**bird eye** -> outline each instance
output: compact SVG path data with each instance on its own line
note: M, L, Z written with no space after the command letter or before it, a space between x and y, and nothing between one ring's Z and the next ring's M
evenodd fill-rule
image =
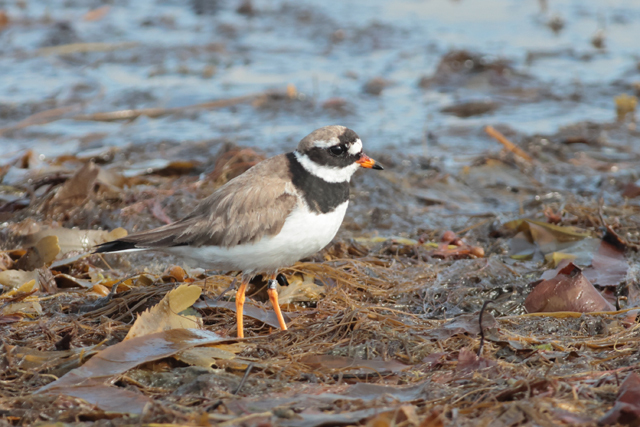
M333 146L329 148L330 152L334 155L338 156L343 154L346 150L346 148L344 144L340 144L342 145Z

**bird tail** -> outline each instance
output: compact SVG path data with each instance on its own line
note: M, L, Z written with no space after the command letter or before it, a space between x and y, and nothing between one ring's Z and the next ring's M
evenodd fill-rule
M94 253L109 253L129 251L137 250L141 250L143 248L137 248L135 242L132 242L118 239L113 241L103 243L97 246L93 252Z

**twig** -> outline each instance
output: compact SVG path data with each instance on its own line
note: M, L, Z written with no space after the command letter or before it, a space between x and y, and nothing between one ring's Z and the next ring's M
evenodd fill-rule
M244 375L239 384L238 387L233 394L236 395L238 394L244 385L250 373L254 366L254 362L251 362L246 369Z
M530 162L533 160L527 153L518 147L510 141L501 133L495 129L491 126L486 126L485 131L488 135L494 138L499 142L504 145L507 150L527 161Z
M273 412L269 411L259 413L252 413L241 417L235 418L225 422L220 423L215 425L218 427L229 427L241 425L246 421L249 421L258 418L266 417L267 418L273 417ZM209 417L211 417L215 414L209 414Z
M30 126L46 124L61 118L66 114L81 109L84 105L84 103L69 105L69 106L53 108L36 113L22 120L15 125L3 128L0 128L0 136L7 132L20 130Z
M77 53L102 52L105 52L132 48L137 46L138 42L105 43L96 42L91 43L74 43L49 47L39 49L36 51L36 55L46 56L49 55L65 55Z
M170 114L200 109L214 109L227 107L255 100L262 97L279 94L281 93L273 90L264 92L225 99L190 105L182 107L164 108L152 108L130 109L84 115L79 115L72 117L74 120L85 121L108 121L131 120L144 115L151 118L155 118Z
M286 92L274 91L265 91L265 92L248 95L222 100L213 101L181 107L167 108L150 108L125 110L72 116L69 118L80 121L107 121L130 120L134 119L143 115L154 118L170 114L199 109L214 109L227 107L255 100L264 97L283 94L288 96ZM0 136L7 132L19 130L32 126L46 124L64 118L66 114L82 108L87 103L84 102L64 107L59 107L33 114L15 125L3 128L0 128Z
M482 322L483 320L483 316L486 308L489 304L493 302L493 300L488 300L486 301L485 301L480 311L479 318L479 324L480 334L481 338L479 347L477 352L477 356L480 357L481 356L485 340L485 336Z

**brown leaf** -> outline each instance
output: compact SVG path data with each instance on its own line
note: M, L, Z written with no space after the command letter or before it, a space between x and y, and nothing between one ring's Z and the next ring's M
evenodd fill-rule
M164 271L162 279L168 282L176 282L180 283L184 282L187 275L185 271L182 267L175 265L169 267Z
M427 332L426 336L433 339L446 339L459 334L468 334L472 336L477 336L480 332L479 319L479 315L475 314L463 314L452 319L443 325ZM490 330L497 328L498 324L496 320L491 313L485 312L483 316L483 329L485 330L485 334Z
M94 380L90 380L83 386L61 387L44 394L65 395L76 397L96 406L106 412L120 414L142 414L146 405L153 400L143 394L120 388L105 385L99 381Z
M420 427L444 427L444 416L442 412L441 408L435 408L430 412L420 425Z
M498 103L491 101L470 101L456 104L440 109L441 113L456 115L454 116L465 118L489 113L495 111L499 107Z
M18 270L31 271L45 266L51 263L56 257L60 251L60 248L57 236L47 236L42 238L32 247L27 250L26 254L16 261L14 268Z
M202 320L194 316L189 316L178 314L191 306L200 297L201 291L200 287L193 285L182 285L177 288L167 293L163 299L155 306L145 311L138 317L125 338L127 340L145 335L153 334L157 332L183 328L187 329L192 328L202 328Z
M108 6L103 6L89 11L84 15L83 20L86 21L98 21L104 18L109 11L110 10L110 6L106 5Z
M584 274L592 283L602 286L616 286L625 281L627 276L629 265L625 257L624 250L602 240L597 251L594 255L592 262L591 267L585 269Z
M514 258L519 259L531 259L537 251L546 257L556 252L571 254L575 254L577 252L591 254L590 248L594 247L598 243L598 239L587 239L592 235L588 232L572 227L561 226L530 219L522 219L505 223L506 228L517 230L519 233L512 239L510 255ZM588 257L586 264L590 260ZM588 242L580 242L586 240Z
M20 314L14 314L10 315L0 315L0 324L6 324L18 322L22 320L24 316Z
M100 344L96 346L84 347L80 347L67 350L44 351L26 347L6 345L5 349L8 355L23 369L33 372L46 372L52 375L61 376L73 369L77 367L90 357L97 352L97 348Z
M4 294L0 295L0 302L3 302L0 306L0 315L42 315L42 308L36 298L38 297L30 296L38 290L35 279L34 279Z
M80 279L70 275L61 273L56 273L54 277L55 283L58 288L93 288L94 284L88 280Z
M398 408L387 412L381 412L368 420L365 425L367 427L388 427L400 425L408 427L413 427L418 426L419 420L414 406L408 405L403 405Z
M377 407L360 410L338 413L330 413L320 412L306 413L304 412L296 415L296 418L280 424L287 427L311 427L332 426L355 425L360 425L361 421L382 412L394 410L392 407Z
M640 186L633 182L629 182L625 187L621 195L626 198L634 198L640 196Z
M0 28L1 28L8 25L10 22L10 20L8 15L4 10L0 10Z
M541 281L527 297L524 304L528 312L556 312L560 311L583 312L614 311L615 309L593 286L589 280L585 277L580 269L571 262L559 272L555 278Z
M429 386L426 382L420 383L416 385L407 387L399 387L389 386L359 382L350 387L344 394L354 399L361 399L367 401L372 401L381 397L382 396L387 396L401 402L406 402L418 399L425 394L425 388Z
M221 337L210 331L191 329L174 329L157 333L134 338L118 343L99 352L82 366L69 372L57 380L39 389L36 393L42 393L70 387L81 387L93 380L100 380L103 384L113 377L123 373L141 364L171 356L183 350L194 347L224 341Z
M30 281L39 279L37 271L10 270L0 272L0 284L8 288L17 288Z
M460 350L458 357L458 363L456 367L456 372L475 371L492 367L497 365L497 362L494 360L490 360L479 356L474 352L465 347Z
M631 372L621 385L613 408L599 421L599 425L612 425L616 424L621 425L636 426L640 426L640 375L635 372Z
M183 351L174 356L178 360L189 365L210 368L218 359L229 360L235 358L235 354L231 352L213 347L197 347Z
M312 355L301 358L301 362L313 368L326 373L335 373L342 372L357 375L387 375L409 369L412 367L394 360L387 361L379 360L368 360L356 358L328 355Z
M289 285L283 287L278 285L278 302L282 305L294 302L299 302L318 301L326 292L324 286L320 286L315 283L315 276L307 274L295 274L288 279Z
M98 176L100 168L92 162L87 162L84 166L77 171L57 192L51 203L61 209L65 207L69 208L77 206L89 197Z

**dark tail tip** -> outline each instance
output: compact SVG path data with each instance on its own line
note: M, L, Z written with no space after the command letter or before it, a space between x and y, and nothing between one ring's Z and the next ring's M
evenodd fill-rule
M118 252L137 248L136 247L136 243L119 240L115 240L113 241L104 243L97 246L93 252L94 253L107 253Z

